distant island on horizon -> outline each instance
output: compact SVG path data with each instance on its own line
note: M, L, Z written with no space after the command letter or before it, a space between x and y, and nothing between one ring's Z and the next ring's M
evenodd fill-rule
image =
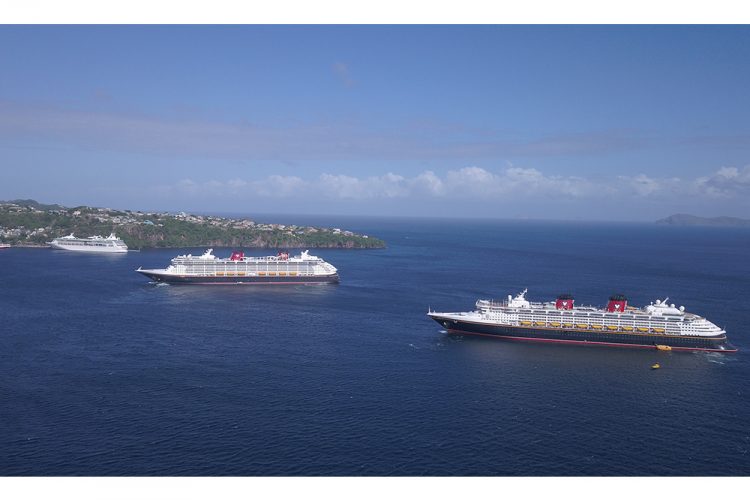
M84 206L68 207L56 204L44 204L30 199L20 200L0 201L0 241L16 246L43 247L52 239L74 233L81 237L116 233L131 249L195 247L296 248L385 248L385 242L377 238L338 228L259 223L251 219L164 212L147 212Z
M656 221L656 224L683 226L704 226L727 227L750 227L750 219L745 219L734 217L725 216L711 217L703 217L687 214L674 214Z

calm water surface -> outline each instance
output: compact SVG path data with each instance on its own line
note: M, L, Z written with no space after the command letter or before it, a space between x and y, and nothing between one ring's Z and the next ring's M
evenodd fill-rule
M84 255L49 250L13 249L0 252L0 475L745 475L750 473L750 344L748 298L750 287L750 230L660 227L655 225L296 217L273 221L332 225L373 234L389 242L386 250L315 250L340 269L341 285L282 288L155 286L133 271L137 267L163 267L179 250L151 250L118 256ZM664 297L723 326L740 352L732 355L527 344L479 338L450 337L425 316L428 306L440 310L471 310L477 298L499 298L528 287L531 300L547 300L561 292L574 293L577 303L604 304L610 292L624 292L635 306ZM663 369L649 370L657 360ZM232 249L215 249L222 256Z

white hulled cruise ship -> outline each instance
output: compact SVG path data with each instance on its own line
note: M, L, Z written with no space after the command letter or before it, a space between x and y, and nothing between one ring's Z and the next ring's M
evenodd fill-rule
M574 298L567 294L558 296L554 302L529 302L525 290L514 297L510 295L505 301L477 300L475 311L447 313L428 311L428 315L452 333L492 336L515 340L546 342L590 344L601 344L613 346L648 347L666 350L702 350L726 352L735 352L735 348L727 343L726 331L703 317L685 311L684 306L678 307L668 303L668 299L658 300L642 308L630 307L624 294L616 294L611 296L605 309L591 306L574 306Z
M311 255L306 250L291 258L287 252L279 252L277 256L247 257L240 251L233 252L229 258L217 258L209 248L204 254L199 256L181 255L172 259L171 265L164 269L137 269L136 271L150 278L154 281L179 284L312 284L339 283L339 277L336 268L319 257Z
M113 253L124 253L128 251L127 245L113 233L105 238L101 236L94 236L87 238L77 238L71 233L70 235L54 239L48 244L52 247L58 249L82 252Z

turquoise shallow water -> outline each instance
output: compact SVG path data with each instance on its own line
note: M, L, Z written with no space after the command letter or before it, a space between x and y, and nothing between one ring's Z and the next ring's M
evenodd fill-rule
M624 224L289 217L286 222L334 225L380 236L390 244L386 250L313 250L339 268L342 281L338 286L260 288L155 286L133 271L137 267L160 267L182 249L133 252L120 256L81 255L51 250L13 249L0 252L0 474L11 475L746 475L750 470L750 342L747 292L750 288L750 231ZM530 299L547 300L561 292L574 293L577 303L603 304L611 292L624 292L635 306L666 296L726 328L739 353L728 355L527 344L485 339L448 337L425 314L428 309L469 310L478 298L502 297L528 287ZM657 360L663 369L649 370Z

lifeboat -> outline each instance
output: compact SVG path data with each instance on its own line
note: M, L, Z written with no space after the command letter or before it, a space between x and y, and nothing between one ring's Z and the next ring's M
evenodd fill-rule
M532 322L530 321L520 321L520 324L523 325L528 326L532 324Z
M557 322L551 322L550 325L554 327L558 327L561 326L561 323Z
M647 328L643 327L639 327L636 329L640 332L647 332L650 330Z
M608 325L607 328L609 330L614 331L618 329L618 327L614 325Z
M662 351L670 351L672 350L671 346L665 345L656 345L656 349Z
M573 324L571 323L563 323L563 325L562 326L566 328L572 328L573 326Z
M631 326L624 326L623 325L622 330L627 331L632 331L633 329L633 327Z
M580 329L587 329L589 327L588 324L576 324L575 326Z
M657 333L664 333L665 329L663 328L653 328L653 331Z
M595 325L591 325L591 328L599 330L603 328L602 325L598 325L594 324Z

